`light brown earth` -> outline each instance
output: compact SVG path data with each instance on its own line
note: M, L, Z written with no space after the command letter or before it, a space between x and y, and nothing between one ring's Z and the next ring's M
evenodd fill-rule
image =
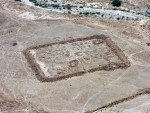
M150 58L150 46L145 45L150 42L150 30L148 25L143 25L142 21L113 20L94 18L96 17L88 17L70 16L41 10L34 8L30 8L27 6L12 1L4 0L0 0L0 112L5 113L81 113L150 113ZM52 43L81 38L90 37L94 35L101 35L103 34L109 37L121 50L125 55L132 65L126 68L120 68L113 70L102 70L91 72L87 72L82 76L77 76L53 82L42 82L38 79L34 70L32 69L23 52L28 48L39 45L44 45L48 43ZM23 14L31 14L29 15L25 15Z

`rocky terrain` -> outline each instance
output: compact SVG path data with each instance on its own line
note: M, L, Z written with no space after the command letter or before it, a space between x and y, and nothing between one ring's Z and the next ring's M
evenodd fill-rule
M150 43L150 21L148 15L146 19L128 19L130 20L122 19L118 20L114 18L100 18L93 15L77 15L61 13L24 4L24 3L12 0L0 0L0 113L150 113ZM136 0L139 1L135 4L136 1L129 1L128 3L134 4L140 7L146 4L141 0ZM30 61L23 52L29 50L32 59ZM56 80L46 80L52 77L58 78L61 76L70 76ZM42 82L38 77L37 72L43 77L49 76ZM84 73L78 73L78 76L73 76L71 75L79 71L84 69ZM99 36L96 39L87 37ZM72 73L68 75L65 73L67 72ZM104 5L104 0L100 2ZM58 45L51 46L56 43ZM49 71L45 71L48 67ZM89 38L89 41L84 40ZM106 63L108 67L104 66ZM149 5L149 0L147 0L147 1ZM48 72L48 75L44 72Z

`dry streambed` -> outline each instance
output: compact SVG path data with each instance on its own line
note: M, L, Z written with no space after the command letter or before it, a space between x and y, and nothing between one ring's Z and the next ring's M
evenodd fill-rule
M100 8L96 8L88 7L87 4L81 3L70 3L72 2L62 3L61 1L49 0L46 2L42 0L22 0L23 3L30 6L34 6L45 10L49 10L57 12L70 14L85 15L95 15L100 18L110 18L119 20L122 19L127 19L125 20L132 19L149 19L149 17L139 14L138 14L131 12L116 10L112 10ZM33 2L30 2L31 1Z

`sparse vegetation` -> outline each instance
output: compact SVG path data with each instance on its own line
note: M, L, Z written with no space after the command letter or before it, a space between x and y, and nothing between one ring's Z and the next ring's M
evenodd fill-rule
M88 15L91 13L89 12L83 12L83 14Z
M113 6L120 7L122 2L119 0L113 0L112 3Z
M35 3L33 4L37 3L37 0L29 0L29 1Z
M54 7L52 8L57 8L61 6L58 4L51 4L50 6Z
M83 8L83 6L79 6L79 8Z
M47 4L43 4L42 7L43 8L47 8L49 6Z
M70 4L67 4L66 7L69 11L72 7Z
M100 14L100 12L96 12L96 14Z
M117 20L120 20L119 16L118 18L117 16Z
M69 12L68 10L68 14L71 14L70 10Z

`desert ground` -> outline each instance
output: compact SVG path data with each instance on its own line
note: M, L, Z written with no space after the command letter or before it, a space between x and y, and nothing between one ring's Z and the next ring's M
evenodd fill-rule
M150 46L147 45L150 43L150 20L119 20L104 18L100 18L93 16L85 16L62 14L29 6L12 0L0 0L0 113L150 113ZM90 37L98 37L96 38L88 38Z

